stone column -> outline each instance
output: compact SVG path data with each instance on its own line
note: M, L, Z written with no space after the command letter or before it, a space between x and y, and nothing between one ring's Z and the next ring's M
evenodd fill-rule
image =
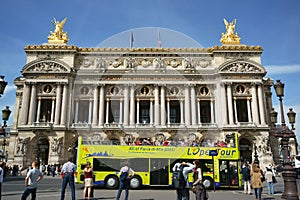
M234 99L234 117L235 123L236 123L240 122L238 121L237 112L237 106L236 99L237 101L236 97L232 98Z
M180 100L180 115L181 113L180 124L183 125L184 125L185 121L184 120L184 108L183 101L185 100L181 99Z
M198 106L197 107L198 119L198 123L200 126L201 122L201 113L200 108L201 110L200 102L200 98L198 98L197 101Z
M130 126L134 126L135 124L135 90L134 86L131 86L130 95Z
M231 83L230 82L227 86L227 98L228 106L229 120L229 124L232 125L234 124L233 112L232 97Z
M124 125L127 126L128 126L129 122L129 90L128 86L125 86L124 91Z
M106 98L106 115L105 124L108 124L109 122L109 103L110 99L108 98Z
M185 116L185 125L191 125L190 114L190 99L189 90L189 86L185 86L185 94L184 92L185 98L185 108L184 106L185 110L184 108Z
M79 100L77 99L75 99L75 113L74 122L75 124L78 123L78 119L79 105Z
M253 122L258 125L259 123L258 107L257 102L257 97L256 84L254 83L252 83L252 112Z
M191 89L191 105L192 121L192 125L195 125L193 126L197 125L196 109L196 97L195 92L195 88L192 84Z
M153 125L153 116L154 118L153 113L153 100L151 97L150 102L150 125Z
M154 91L155 98L154 101L154 111L155 109L154 116L154 123L156 126L159 125L159 90L157 85L156 84Z
M120 98L120 105L119 118L119 124L122 124L123 122L123 98Z
M53 123L54 122L54 118L55 106L55 97L52 98L51 111L51 116L50 123Z
M217 107L220 109L222 109L217 112L222 114L219 115L224 116L219 120L223 123L221 124L227 125L228 123L228 113L227 115L228 110L226 104L227 100L226 99L226 88L224 83L222 83L220 84L221 96L221 101L218 102L220 102L220 106Z
M166 114L165 99L165 87L163 86L161 86L161 125L163 125L163 127L166 123Z
M265 116L265 111L264 106L263 95L262 84L259 84L258 87L258 94L259 106L260 120L262 125L266 125Z
M170 100L171 99L167 98L167 123L169 126L171 122L170 121Z
M29 99L30 91L30 85L27 83L24 84L24 85L22 101L22 112L20 113L21 115L21 125L23 125L27 124L28 116Z
M57 85L56 92L56 100L55 113L55 117L54 124L57 125L59 124L60 118L61 102L61 98L62 86L59 82Z
M62 106L61 124L61 125L65 125L66 123L66 119L68 107L68 103L67 105L68 99L67 95L68 93L68 85L66 84L64 84L63 91Z
M250 102L251 98L249 97L247 97L247 106L248 120L251 124L252 121L251 112Z
M99 108L99 112L98 121L99 119L98 124L99 126L103 126L104 124L104 108L105 104L104 106L105 100L104 87L106 86L102 85L100 88L100 93L99 97L100 95Z
M140 100L138 97L136 101L137 101L137 114L136 118L137 118L136 124L139 124L140 123L139 119L140 121L140 112L139 114L140 110L140 107L139 102L140 104Z
M36 123L39 123L40 118L41 106L41 97L38 97L38 103L37 110Z
M91 124L92 122L92 112L93 108L92 110L93 104L93 100L91 99L89 99L89 107L88 120L88 124Z
M211 115L211 123L215 123L215 118L214 105L214 101L212 98L210 101Z
M36 108L37 110L36 105L36 83L33 83L32 85L31 92L30 105L29 107L28 124L31 125L33 124L35 116L36 116Z
M97 117L98 115L98 102L99 92L98 87L96 84L94 87L93 96L94 94L93 99L93 116L92 125L95 126L97 125L98 121Z

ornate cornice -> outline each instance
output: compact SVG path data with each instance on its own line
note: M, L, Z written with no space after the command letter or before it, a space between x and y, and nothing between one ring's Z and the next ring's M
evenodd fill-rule
M25 51L40 50L73 50L78 51L78 47L73 45L50 45L46 44L48 45L27 45L24 49Z
M225 51L253 51L260 52L260 54L263 50L261 46L255 46L239 45L224 45L220 46L215 46L208 48L207 49L208 52L212 52Z
M72 45L56 45L45 44L41 45L27 45L24 49L25 51L38 50L74 50L80 52L127 52L131 53L136 52L151 52L160 53L158 52L165 53L175 52L190 53L210 53L220 51L255 51L262 52L263 50L261 46L257 46L237 45L229 45L215 46L207 48L108 48L86 47L79 47Z

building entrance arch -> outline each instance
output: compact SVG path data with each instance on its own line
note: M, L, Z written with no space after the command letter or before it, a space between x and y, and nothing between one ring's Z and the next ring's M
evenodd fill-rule
M38 138L37 144L36 159L42 164L48 165L49 155L49 143L48 139L44 138Z
M249 161L247 162L252 163L252 155L253 147L252 149L253 144L249 139L245 138L241 138L239 141L240 157L242 162L245 161Z

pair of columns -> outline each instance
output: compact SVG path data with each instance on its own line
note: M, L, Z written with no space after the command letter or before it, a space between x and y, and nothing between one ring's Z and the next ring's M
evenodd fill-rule
M249 122L253 122L252 121L256 124L260 124L265 125L266 123L265 118L265 114L263 96L262 84L257 84L253 83L252 86L252 94L251 98L247 98L247 104L248 118ZM222 89L222 95L225 99L227 92L227 100L226 98L227 106L227 110L225 109L226 112L224 113L225 121L229 123L229 125L233 125L233 124L238 122L237 115L237 113L236 98L233 98L232 93L232 87L230 83L228 84L223 84L221 85ZM227 121L227 115L229 119Z
M25 124L31 125L35 122L38 123L40 119L41 109L41 105L43 98L41 97L37 97L37 87L36 83L26 83L24 88L22 100L22 108L20 118L21 116L20 123L23 125L27 125ZM66 84L58 84L56 90L56 97L52 98L51 112L51 116L50 123L54 123L56 125L65 125L66 122L68 105L67 101L68 89L68 85Z

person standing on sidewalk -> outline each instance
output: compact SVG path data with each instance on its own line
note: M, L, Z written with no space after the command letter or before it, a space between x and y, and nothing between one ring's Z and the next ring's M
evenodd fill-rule
M250 173L250 169L248 164L246 163L248 162L245 162L242 167L241 174L242 172L242 178L244 185L244 194L249 194L250 196L251 192L250 178L251 179Z
M2 184L4 179L5 167L6 163L5 162L1 162L0 165L0 200L1 200L2 196Z
M26 200L29 195L31 194L31 199L34 200L36 199L36 194L38 183L39 181L43 179L43 175L42 174L38 168L39 164L38 161L33 161L31 167L32 165L32 169L29 170L25 179L25 186L26 188L22 195L21 200Z
M194 180L193 182L193 186L195 189L195 194L196 200L207 200L208 198L207 192L205 187L202 182L203 180L203 175L201 167L201 163L200 160L195 160L194 163L195 168L194 171L193 176Z
M64 163L64 164L61 171L63 174L62 190L61 193L61 200L64 200L65 198L65 191L67 184L69 184L71 191L72 196L72 200L75 200L75 191L74 176L76 169L76 165L72 162L72 158L70 158L69 157L68 162Z
M261 200L261 197L263 185L261 180L262 176L259 166L257 164L253 164L251 174L250 172L252 179L252 188L254 189L255 193L255 195L256 199Z
M89 162L87 162L85 167L84 170L84 184L83 197L85 200L87 196L89 200L91 197L91 193L93 185L93 177L94 175L93 170L91 166L91 163Z
M268 194L270 195L274 195L274 187L273 178L273 174L272 169L268 168L267 169L267 170L265 174L265 178L267 182L268 188Z
M124 161L124 165L120 170L120 182L119 189L118 191L116 200L119 200L123 189L125 189L125 196L124 200L128 200L129 192L130 181L130 177L133 177L135 173L128 165L128 161Z
M190 185L189 187L188 177L188 173L191 173L193 170L195 166L193 164L186 162L182 162L180 163L176 163L173 168L173 172L177 170L177 169L181 169L179 170L182 171L184 178L184 184L183 188L177 189L176 188L177 200L189 200L190 198L189 191Z

